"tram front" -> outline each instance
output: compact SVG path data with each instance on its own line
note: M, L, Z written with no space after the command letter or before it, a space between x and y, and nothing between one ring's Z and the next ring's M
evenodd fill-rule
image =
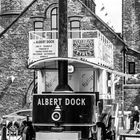
M110 116L112 116L112 109L113 107L112 102L115 98L114 79L114 73L112 72L113 64L113 45L108 41L104 35L97 30L85 30L83 31L78 31L81 36L81 38L68 39L68 57L59 57L58 52L58 39L49 39L50 31L34 31L30 32L29 47L29 68L36 70L35 75L37 84L37 93L34 93L33 98L33 125L35 133L35 139L39 140L43 140L47 139L54 140L58 139L62 140L67 139L77 140L86 139L94 139L101 140L106 135L107 136L106 128L108 127L109 133L110 131L109 138L114 130L107 125L109 121ZM102 114L103 110L107 110L106 115L101 121L101 117L106 113ZM112 107L106 107L109 103ZM105 45L100 46L101 43ZM102 51L106 49L109 51ZM85 36L86 34L86 38L82 38ZM42 38L48 36L47 38ZM89 33L89 37L87 37Z

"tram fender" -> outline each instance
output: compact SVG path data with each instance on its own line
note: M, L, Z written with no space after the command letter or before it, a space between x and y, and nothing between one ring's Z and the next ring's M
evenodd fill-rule
M28 125L30 126L26 126L23 131L22 136L22 140L32 140L32 139L34 136L34 130L32 126L33 125Z

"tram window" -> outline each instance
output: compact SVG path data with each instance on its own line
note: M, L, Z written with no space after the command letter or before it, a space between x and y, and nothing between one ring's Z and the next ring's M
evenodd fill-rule
M58 84L58 72L56 71L52 71L54 72L47 71L45 75L45 91L48 92L54 91L56 87Z

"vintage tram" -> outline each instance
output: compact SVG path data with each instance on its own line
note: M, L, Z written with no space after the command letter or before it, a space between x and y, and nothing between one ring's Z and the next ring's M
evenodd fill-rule
M37 88L33 95L32 105L33 111L32 125L34 129L34 138L37 140L87 140L102 140L113 139L117 136L118 122L117 116L118 106L113 101L115 98L115 75L120 73L115 73L114 69L113 44L98 30L75 30L67 31L67 6L63 1L59 1L59 7L63 7L63 9L59 8L59 31L31 31L29 34L29 59L28 64L29 68L35 70L34 82ZM29 134L26 128L22 136L30 138L30 132Z
M32 107L33 111L32 120L32 125L33 129L34 135L31 136L37 140L67 140L108 140L115 140L118 135L118 104L115 103L113 98L110 97L102 98L99 91L107 90L107 87L104 83L103 77L105 76L104 71L106 72L106 78L109 73L101 67L90 65L89 66L87 61L80 60L76 60L71 58L66 60L60 60L58 57L50 61L44 59L31 66L38 66L42 65L48 67L44 69L37 69L37 91L33 94ZM30 138L31 134L30 129L25 129L23 135L26 139ZM108 87L112 89L108 89L112 92L115 89L112 87ZM71 71L68 66L73 67ZM58 64L62 62L64 64Z

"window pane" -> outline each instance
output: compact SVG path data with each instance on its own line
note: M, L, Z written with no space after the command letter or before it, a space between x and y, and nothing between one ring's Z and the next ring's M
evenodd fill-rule
M41 22L35 22L35 28L43 28L43 23Z
M56 8L52 10L51 13L51 30L53 31L57 31L58 27L57 29L58 25L57 23L58 23L57 19L58 21L58 15L57 11L58 13L58 8ZM51 38L55 38L53 39L58 38L57 36L59 35L55 32L54 32L51 34Z
M56 15L56 9L58 8L56 8L52 10L52 15Z
M80 33L78 32L72 32L72 38L79 38L80 37Z
M71 25L72 28L79 28L80 26L80 25L79 21L73 21Z
M41 28L35 28L35 31L43 31L43 29Z
M52 32L52 39L58 39L58 32L56 31L57 32Z
M130 74L135 74L135 62L129 62L129 66L128 64L129 70L128 69L129 73Z
M55 28L56 30L56 25L57 27L56 22L56 15L54 16L52 16L52 28Z
M80 36L80 32L74 31L75 30L79 30L80 28L80 21L71 21L70 24L70 29L73 30L70 35L71 38L79 38Z

